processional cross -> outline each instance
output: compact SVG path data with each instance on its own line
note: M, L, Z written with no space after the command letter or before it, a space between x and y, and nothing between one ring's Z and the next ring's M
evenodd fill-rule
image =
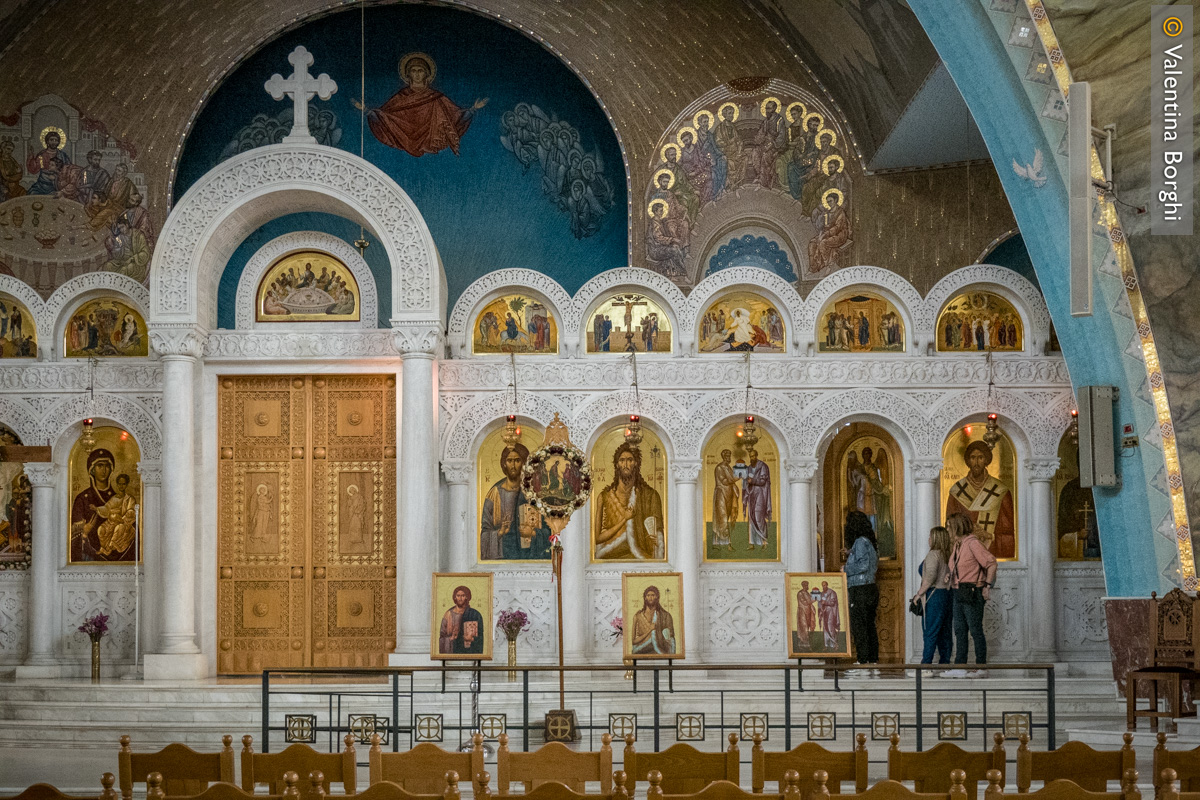
M314 56L302 45L295 48L287 58L293 66L293 72L286 80L277 72L264 84L264 88L276 100L282 100L285 95L291 96L294 104L293 125L291 132L281 142L286 143L316 144L317 140L311 135L308 125L308 104L315 94L323 100L329 100L337 90L337 84L325 72L314 78L307 70L314 62Z

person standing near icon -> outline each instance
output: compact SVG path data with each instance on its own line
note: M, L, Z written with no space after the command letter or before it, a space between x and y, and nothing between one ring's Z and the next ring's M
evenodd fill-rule
M844 539L846 548L842 550L849 597L850 629L858 664L874 664L878 662L879 642L876 624L876 616L879 600L879 589L876 580L878 564L878 556L874 530L867 515L858 510L848 513L844 531Z
M986 671L978 668L987 663L987 644L982 622L986 602L995 583L997 571L997 559L974 534L975 526L968 514L950 514L945 525L955 539L949 562L950 581L953 592L953 623L955 643L955 664L966 667L968 652L968 633L974 642L975 648L976 670L956 669L945 673L947 677L986 678Z
M912 601L923 605L923 652L921 663L932 664L936 652L939 664L951 663L953 639L952 629L953 601L950 586L949 560L952 552L951 535L945 527L938 526L931 529L929 540L929 551L920 568L921 584Z

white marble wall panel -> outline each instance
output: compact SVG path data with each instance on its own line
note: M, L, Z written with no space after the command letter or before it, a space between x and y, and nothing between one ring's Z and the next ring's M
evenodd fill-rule
M132 574L120 575L96 571L81 572L60 573L61 635L56 649L65 662L90 663L91 644L89 638L76 629L85 619L97 613L109 615L109 635L102 640L102 663L115 664L131 664L134 658L135 620L137 605Z
M27 645L28 571L0 571L0 665L19 664L25 656Z
M1055 568L1056 605L1059 658L1064 661L1107 661L1110 657L1107 626L1102 600L1105 594L1103 569L1099 562L1059 562Z

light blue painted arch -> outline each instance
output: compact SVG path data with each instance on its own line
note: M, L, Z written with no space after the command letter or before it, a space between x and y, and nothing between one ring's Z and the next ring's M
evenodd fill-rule
M1056 329L1074 386L1107 385L1119 387L1118 421L1132 421L1144 435L1153 412L1146 389L1147 378L1143 361L1128 354L1134 323L1122 314L1120 280L1098 269L1094 316L1072 318L1069 312L1068 198L1057 136L1051 139L1031 87L1024 84L1005 43L1011 31L985 7L984 0L911 0L910 4L957 85L985 141L1025 241ZM1163 591L1175 583L1178 563L1173 530L1163 532L1164 510L1170 511L1163 489L1162 451L1146 447L1132 457L1118 461L1124 484L1120 489L1094 491L1102 541L1107 593L1111 596L1146 596L1151 590ZM1037 150L1042 151L1045 181L1040 187L1016 174L1011 164L1032 164ZM1096 227L1098 254L1112 254L1104 228ZM1023 57L1027 65L1031 50L1026 49ZM1016 13L1027 13L1020 2Z

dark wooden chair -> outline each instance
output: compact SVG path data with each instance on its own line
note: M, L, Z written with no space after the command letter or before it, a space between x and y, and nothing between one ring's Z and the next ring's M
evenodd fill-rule
M584 793L588 782L600 783L600 794L608 796L612 793L612 760L611 735L605 732L601 737L602 746L599 751L593 752L571 750L560 742L551 742L532 752L513 753L509 750L507 734L500 734L497 756L498 783L497 790L499 796L508 796L511 783L522 783L525 794L545 783L559 783L577 792Z
M233 737L227 734L222 738L223 749L216 753L199 753L182 744L174 743L154 753L137 753L132 750L130 736L124 735L119 739L121 746L118 755L118 771L121 796L125 800L131 800L135 783L142 783L151 772L163 775L163 790L167 796L197 795L214 782L234 783L234 752L232 746Z
M1092 791L1069 779L1050 779L1038 791L1004 794L1002 776L997 770L989 770L988 775L989 784L985 792L985 800L1006 800L1014 798L1018 800L1141 800L1141 794L1137 786L1138 772L1130 767L1122 775L1120 780L1121 788L1118 792Z
M252 746L253 738L250 734L243 737L243 749L241 753L241 783L244 790L253 794L258 783L268 784L270 793L281 793L286 787L285 773L293 772L299 775L308 775L315 772L322 772L324 780L324 790L328 794L330 781L341 783L345 794L351 795L356 793L356 754L353 735L348 734L344 737L345 749L339 753L320 753L305 744L294 744L279 753L255 753Z
M1000 785L1004 786L1006 762L1003 734L997 733L993 736L995 744L992 750L982 752L965 750L951 743L942 742L925 752L904 752L899 749L900 736L892 733L888 757L888 779L894 781L912 781L916 792L946 793L950 791L952 784L952 771L962 770L968 800L976 800L978 793L978 783L987 780L987 771L994 769L1000 771Z
M1123 748L1115 751L1100 751L1078 741L1069 742L1052 751L1033 751L1028 748L1029 738L1027 734L1021 734L1016 761L1016 786L1019 793L1029 792L1032 781L1048 782L1061 779L1069 781L1090 792L1107 792L1109 781L1121 784L1127 770L1136 768L1136 755L1132 746L1133 734L1125 732Z
M99 795L78 796L65 794L52 785L45 783L33 784L15 796L5 798L2 800L118 800L119 796L115 788L116 778L112 773L104 773L101 780L103 789Z
M828 775L823 770L816 773L814 778L817 785L813 795L814 800L891 800L966 800L968 789L963 785L968 775L961 769L955 769L947 773L946 779L938 779L934 782L947 784L948 788L945 792L929 792L909 789L902 783L891 779L879 781L864 791L854 794L830 795L826 786Z
M483 735L476 733L473 737L473 750L466 753L444 750L429 742L420 743L406 752L383 752L378 734L372 734L372 743L369 753L369 779L371 785L381 782L390 782L412 794L442 794L447 784L447 774L452 771L457 775L478 775L484 772Z
M814 776L818 770L826 771L828 783L837 794L841 792L843 783L853 783L855 792L865 791L868 784L868 755L865 744L866 734L859 733L855 750L849 752L831 751L813 742L806 742L785 752L767 752L762 748L762 734L754 734L752 753L752 791L761 794L767 781L778 781L778 791L783 792L787 772L795 770L798 774L802 800L809 800L816 787Z
M1126 694L1126 708L1127 728L1135 731L1138 717L1149 717L1152 730L1157 731L1159 718L1196 717L1196 710L1194 706L1189 710L1184 710L1182 685L1190 682L1194 687L1200 679L1200 627L1196 619L1195 599L1175 587L1160 600L1152 592L1149 616L1149 666L1132 670L1127 673ZM1149 684L1150 704L1147 709L1138 709L1138 683ZM1166 709L1159 712L1158 703L1160 696L1165 702Z
M698 792L710 783L722 780L740 784L738 737L736 733L728 734L729 748L726 752L702 752L688 744L678 743L661 752L653 753L637 753L634 747L634 734L626 734L626 746L624 750L624 764L628 777L630 793L635 792L637 781L648 781L650 770L658 770L662 775L661 790L668 794L684 794Z
M1200 747L1181 751L1169 751L1166 747L1167 735L1161 732L1157 734L1157 744L1153 752L1153 779L1156 798L1160 795L1164 770L1171 769L1179 783L1177 790L1185 794L1189 793L1200 792Z

